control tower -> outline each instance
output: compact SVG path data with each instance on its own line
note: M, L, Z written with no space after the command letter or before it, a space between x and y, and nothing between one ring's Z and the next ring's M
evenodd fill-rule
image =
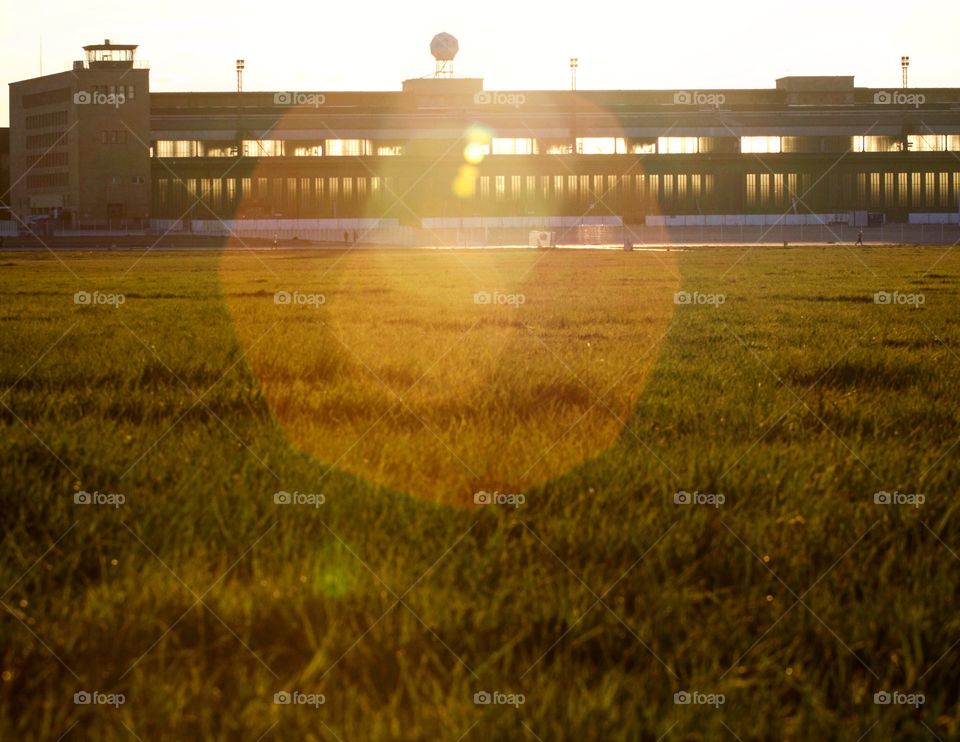
M106 39L103 44L88 45L83 47L85 54L85 62L84 66L88 69L132 69L134 65L135 52L139 45L112 44L110 40Z

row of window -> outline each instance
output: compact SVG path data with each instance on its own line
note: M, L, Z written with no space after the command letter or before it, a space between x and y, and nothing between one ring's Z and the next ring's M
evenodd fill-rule
M154 196L158 210L165 215L186 210L198 197L215 211L233 208L242 201L267 205L285 213L323 209L326 205L374 200L378 206L388 205L401 196L404 190L394 177L304 177L274 178L260 177L190 178L186 179L158 178ZM619 175L494 175L470 176L468 189L458 190L458 196L484 202L577 202L582 205L622 199L641 205L690 206L720 196L716 174L663 173ZM742 201L747 209L787 208L807 200L812 187L829 189L829 200L846 208L923 208L950 209L957 206L960 195L960 172L862 173L835 175L822 184L815 183L810 173L748 173L742 178Z
M591 155L644 154L699 154L724 151L752 154L773 154L787 152L820 151L820 141L814 137L752 136L738 137L671 137L631 139L621 137L578 137L571 141L540 141L535 138L493 137L484 142L470 142L463 153L469 162L478 162L488 155L537 155L543 153L551 155L578 154ZM275 139L242 140L239 150L243 157L395 156L406 154L403 143L380 143L367 139L329 139L313 142L297 142ZM960 134L947 135L917 134L905 138L878 136L839 137L841 151L870 152L915 151L919 152L960 151ZM238 157L238 144L230 142L207 142L200 140L157 140L151 150L151 157Z
M43 127L66 125L68 118L68 112L65 110L57 111L27 116L25 121L27 129L45 128Z
M22 96L21 105L23 109L39 106L70 102L74 93L70 87L61 88L33 93Z
M145 176L137 175L127 177L119 175L108 176L108 184L115 186L123 185L127 183L134 185L143 185L147 182Z
M33 188L56 187L66 187L69 183L69 174L66 172L58 172L54 173L35 173L27 175L27 188Z
M118 85L112 84L110 85L94 85L90 87L90 92L97 94L98 96L117 95L123 96L127 102L136 98L136 85Z
M404 146L393 143L378 143L368 139L328 139L311 142L298 142L270 139L242 140L239 146L243 157L269 157L286 156L301 157L334 156L398 156L404 154ZM233 142L207 142L199 140L157 140L151 149L151 156L184 158L191 157L238 157L238 145Z
M69 162L68 152L64 151L53 151L27 156L26 161L27 167L39 167L37 168L67 166Z
M193 178L181 179L161 178L157 180L158 205L162 208L169 206L186 208L193 199L200 198L215 209L245 200L253 201L299 203L304 206L340 201L363 200L369 198L395 200L402 195L395 177L346 177L254 178ZM622 195L643 199L697 198L715 193L716 176L712 174L636 174L632 175L512 175L474 176L467 191L469 196L483 200L562 200L597 201Z
M57 144L66 145L67 139L65 130L58 130L56 131L26 136L26 149L33 149L48 148Z
M101 144L127 144L127 130L105 130L101 131Z
M603 175L554 175L550 176L520 175L469 176L465 186L457 190L461 196L497 201L542 200L566 200L595 201L620 196L630 196L642 201L648 199L654 200L692 197L698 199L704 195L712 195L715 189L716 176L712 174L666 174Z
M842 175L840 179L840 198L843 204L853 204L865 208L901 208L916 207L943 208L960 207L960 172L941 172L883 173L875 172ZM746 174L745 189L745 200L747 207L785 207L802 200L811 187L811 176L807 174L785 173Z
M960 151L960 134L953 135L931 134L916 134L903 137L865 135L853 137L848 149L854 153L873 152L900 152L904 151L927 152ZM790 151L786 145L789 137L773 136L769 137L741 137L741 151L753 153L778 153Z

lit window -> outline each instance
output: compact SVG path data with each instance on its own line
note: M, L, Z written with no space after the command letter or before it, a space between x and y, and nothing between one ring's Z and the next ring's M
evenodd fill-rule
M699 141L698 137L661 137L658 139L657 150L660 154L695 154L699 152Z
M156 144L156 157L197 157L201 149L201 142L193 140L158 140Z
M781 136L746 136L741 138L741 153L781 153Z
M372 144L370 140L360 139L328 139L326 142L326 151L328 156L366 156L372 153Z
M260 157L283 156L285 143L283 140L243 140L242 145L243 155L247 157Z
M755 206L757 197L756 178L756 174L746 174L746 201L748 206Z
M226 142L216 143L206 142L203 154L207 157L235 157L237 154L237 149L235 143Z
M626 153L626 142L624 138L606 137L581 137L576 139L576 151L578 154L595 155L603 155L622 154Z
M404 153L404 147L401 143L396 145L378 145L375 153L379 156L402 156Z
M947 150L947 137L944 135L930 134L922 134L918 135L908 135L909 150L914 151L924 152L943 151Z
M897 137L865 135L853 137L851 149L854 152L890 152L899 150Z
M323 146L318 143L311 143L309 144L301 144L294 147L293 153L295 157L318 157L323 155Z
M531 138L492 138L492 155L528 155L537 154L536 140Z

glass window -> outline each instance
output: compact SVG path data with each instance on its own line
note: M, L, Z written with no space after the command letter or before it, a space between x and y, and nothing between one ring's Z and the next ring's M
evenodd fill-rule
M323 155L323 146L319 143L302 143L294 146L293 153L294 157L318 157Z
M622 154L626 153L626 140L623 138L609 137L580 137L576 139L576 151L578 154L595 155L603 155Z
M363 139L328 139L326 142L326 152L328 156L368 156L372 153L371 141Z
M537 154L537 147L536 140L532 138L500 138L494 137L492 140L492 155L528 155Z
M242 144L244 156L251 157L259 157L284 156L285 141L281 140L243 140Z
M756 174L746 174L746 202L748 206L755 206L757 197L756 180Z
M908 141L909 149L912 151L926 152L937 151L945 151L947 147L947 139L945 135L929 134L921 134L917 135L908 135Z
M659 137L657 145L657 151L661 154L695 154L699 152L699 137Z
M741 153L781 153L781 136L746 136L741 138Z

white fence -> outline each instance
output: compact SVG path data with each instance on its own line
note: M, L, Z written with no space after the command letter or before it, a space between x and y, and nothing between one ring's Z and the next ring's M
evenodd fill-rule
M242 238L290 240L294 238L319 241L354 241L362 235L368 236L400 228L397 219L261 219L254 220L151 220L151 227L157 233L175 235L189 234L201 236L233 236Z
M566 229L580 227L596 227L623 226L622 217L612 216L593 217L589 216L524 216L522 217L474 217L452 218L423 218L421 222L424 229L502 229L507 228L538 229Z
M852 212L841 212L839 213L813 214L778 214L756 215L713 215L647 216L645 220L646 226L655 227L714 226L792 226L846 224L854 224L854 216Z
M944 213L911 213L909 216L909 223L923 225L932 224L960 224L960 213L956 214Z

